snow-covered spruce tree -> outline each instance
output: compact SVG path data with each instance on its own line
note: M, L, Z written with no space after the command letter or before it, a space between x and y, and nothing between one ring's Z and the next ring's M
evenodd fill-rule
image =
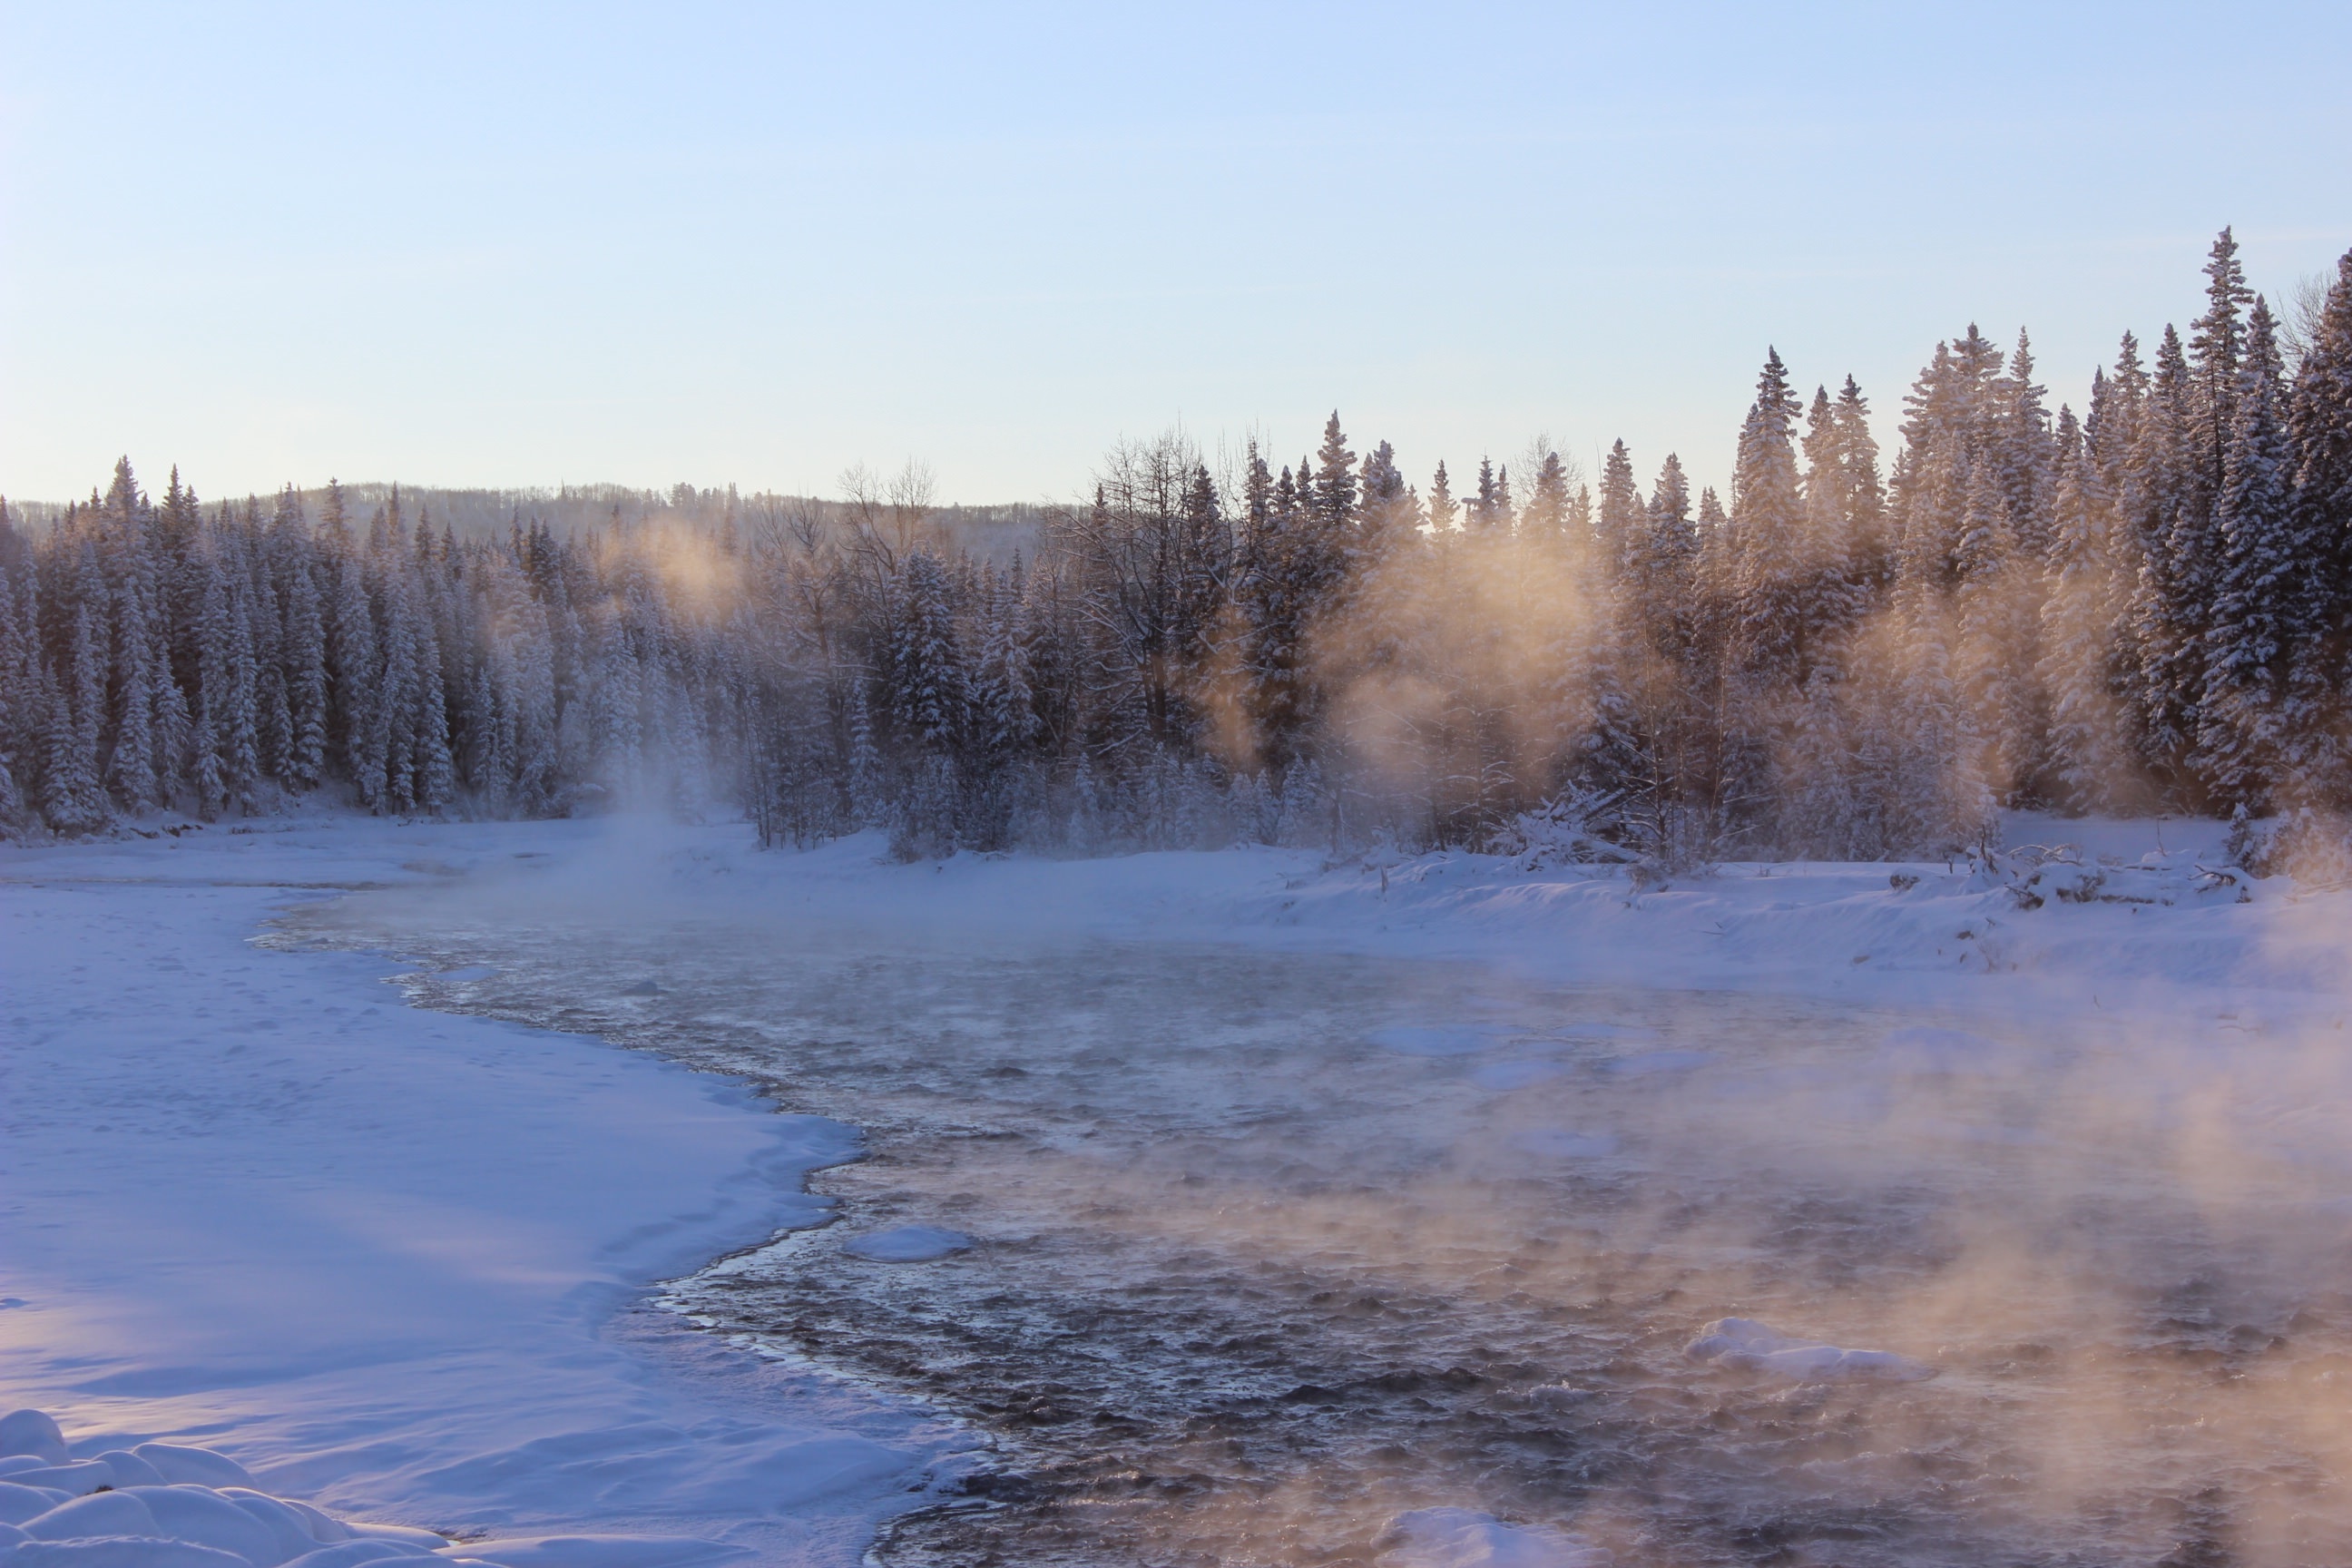
M2051 704L2048 752L2049 774L2056 803L2073 811L2105 810L2124 801L2131 758L2115 679L2121 624L2116 563L2111 542L2111 507L2105 474L2086 446L2070 409L2062 408L2057 429L2056 482L2046 597L2042 603L2039 679Z
M2126 470L2120 508L2138 546L2139 572L2132 605L2133 639L2139 659L2133 685L2144 764L2177 802L2186 804L2195 790L2192 745L2197 724L2196 703L2203 686L2199 616L2211 581L2203 528L2189 501L2187 474L2191 468L2189 410L2190 382L2186 355L2176 331L2168 325L2159 344Z
M330 731L328 642L315 552L304 547L305 526L298 499L289 493L290 506L282 505L276 528L283 531L278 545L284 623L281 660L289 709L289 736L283 781L297 793L317 789L325 777Z
M1441 534L1451 532L1459 526L1460 508L1453 495L1445 464L1441 458L1435 468L1426 505L1429 526L1433 531Z
M1833 411L1837 458L1845 529L1848 577L1859 591L1861 606L1866 610L1882 605L1892 588L1895 566L1893 543L1886 532L1886 496L1879 463L1879 447L1869 428L1869 404L1851 374L1845 379Z
M2292 649L2309 636L2298 615L2304 592L2295 576L2299 567L2291 468L2273 319L2265 301L2257 296L2249 318L2237 380L2229 401L2230 432L2214 516L2218 552L2214 599L2207 610L2198 745L2206 786L2218 805L2259 811L2272 803L2286 759L2287 677Z
M1512 523L1507 477L1498 480L1495 466L1490 458L1481 457L1476 490L1467 508L1467 525L1471 530L1480 531L1507 531Z
M2033 382L2033 363L2027 333L2021 329L2017 346L1990 387L1992 402L1986 414L1990 426L1983 443L1998 472L2008 537L2019 561L2029 570L2038 570L2050 549L2055 458L2054 433L2042 401L2046 389Z
M1769 354L1738 448L1731 516L1737 664L1760 695L1793 690L1809 672L1810 642L1819 628L1810 622L1807 589L1814 570L1799 479L1793 429L1801 407L1776 350Z
M2294 544L2301 594L2294 614L2302 634L2290 650L2287 678L2286 770L2297 797L2342 808L2352 804L2352 250L2343 257L2296 374L2287 419L2295 466L2294 491Z
M1617 439L1603 461L1593 521L1595 552L1592 563L1595 570L1622 583L1632 572L1643 545L1647 518L1629 453L1622 439ZM1552 488L1557 499L1548 510L1555 520L1566 510L1565 480L1556 480ZM1547 493L1539 486L1538 496Z
M90 833L108 826L112 816L100 782L100 744L106 693L104 602L86 594L72 610L70 643L61 679L52 685L44 784L44 815L49 826L66 834Z

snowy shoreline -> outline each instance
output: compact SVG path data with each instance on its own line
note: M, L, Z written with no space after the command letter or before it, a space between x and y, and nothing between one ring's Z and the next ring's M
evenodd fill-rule
M164 1439L225 1447L266 1488L349 1515L482 1537L629 1535L639 1542L532 1559L613 1567L757 1553L767 1562L847 1563L960 1442L911 1408L718 1344L645 1303L654 1287L724 1252L826 1217L802 1178L855 1151L854 1129L784 1115L730 1083L592 1040L409 1009L380 984L402 966L377 956L257 952L251 941L295 888L432 878L416 857L457 839L505 853L499 833L341 822L0 852L8 1137L0 1155L9 1305L0 1315L0 1403L59 1415L78 1455Z

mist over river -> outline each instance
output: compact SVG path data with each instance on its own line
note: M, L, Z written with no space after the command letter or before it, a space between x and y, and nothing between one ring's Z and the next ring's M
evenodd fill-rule
M2352 1562L2352 1316L2341 1110L2329 1075L2243 1068L2083 1016L2036 1026L1667 985L1562 986L1476 964L1022 934L977 911L919 928L748 908L548 899L518 875L358 893L292 911L274 942L397 952L421 966L401 983L418 1005L593 1034L759 1083L779 1106L862 1128L865 1157L818 1175L836 1216L671 1283L666 1302L708 1328L925 1401L990 1437L992 1458L950 1500L898 1521L876 1549L885 1564L1420 1564L1412 1511L1457 1508L1510 1527L1517 1548L1622 1563L2315 1563ZM1721 1319L1752 1320L1802 1345L1886 1353L1841 1362L1692 1352Z

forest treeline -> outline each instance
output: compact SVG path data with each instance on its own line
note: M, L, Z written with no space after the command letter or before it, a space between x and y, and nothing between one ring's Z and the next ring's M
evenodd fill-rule
M2352 796L2352 253L2306 319L2285 325L2250 290L2227 230L2209 257L2203 313L2096 374L2085 410L2049 410L2024 337L2006 352L1973 329L1938 346L1907 395L1891 463L1854 382L1803 398L1773 353L1740 432L1729 498L1693 489L1671 455L1644 487L1622 441L1589 485L1555 452L1412 485L1385 441L1357 455L1334 414L1318 450L1287 466L1254 446L1222 475L1180 434L1115 448L1087 500L1046 516L1025 559L961 549L919 484L856 480L843 502L725 501L713 522L644 521L564 531L517 513L499 535L460 534L394 491L360 520L340 489L204 506L174 473L159 500L121 463L109 489L35 528L0 521L0 828L81 835L158 811L256 815L318 792L382 814L546 816L629 804L747 814L769 843L885 826L906 855L1022 845L1085 850L1255 841L1497 847L1547 816L1626 852L1675 863L1738 854L1864 858L1936 851L1978 837L1996 807L2342 813Z

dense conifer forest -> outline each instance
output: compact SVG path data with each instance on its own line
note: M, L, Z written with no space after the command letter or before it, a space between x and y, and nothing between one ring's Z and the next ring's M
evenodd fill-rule
M2211 249L2203 313L2147 346L2127 335L2080 412L2048 409L2026 339L2007 350L1970 330L1938 346L1906 396L1890 462L1854 382L1804 396L1772 353L1738 437L1730 496L1693 490L1670 454L1646 482L1621 442L1589 485L1555 452L1413 484L1385 441L1357 453L1334 414L1317 450L1289 464L1255 447L1222 475L1180 434L1112 450L1086 500L1039 519L1020 550L978 549L918 484L853 483L846 502L683 492L659 518L557 528L516 506L503 530L464 529L393 489L362 516L341 489L205 505L177 476L151 500L126 460L87 503L0 525L0 833L85 835L167 811L247 816L314 794L383 815L550 816L632 805L750 816L765 841L803 844L876 826L909 856L1017 845L1079 851L1263 842L1509 847L1547 821L1596 852L1679 864L1737 854L1865 858L1943 850L1979 837L1996 807L2336 816L2352 800L2352 253L2312 308L2286 322L2251 292L2227 230Z

